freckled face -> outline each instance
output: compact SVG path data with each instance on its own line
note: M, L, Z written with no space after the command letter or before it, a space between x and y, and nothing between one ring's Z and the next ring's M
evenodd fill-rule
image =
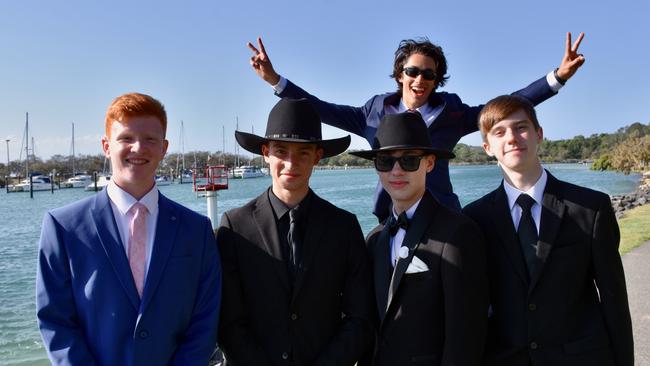
M167 150L168 142L165 138L163 128L158 118L153 116L136 116L127 117L122 121L113 122L110 129L110 136L102 137L102 147L106 157L110 159L112 170L112 180L123 189L137 198L142 192L146 193L153 187L156 171Z

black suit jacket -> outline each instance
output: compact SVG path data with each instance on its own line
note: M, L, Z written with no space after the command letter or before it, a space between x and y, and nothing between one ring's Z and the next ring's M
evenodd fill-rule
M287 268L283 258L275 220L267 191L244 206L224 213L217 236L222 256L223 276L223 297L219 333L219 344L226 357L227 365L243 366L286 365L354 365L362 353L371 345L373 333L371 318L372 306L372 281L362 233L356 217L313 194L306 220L303 242L302 268L298 271L294 284L290 286Z
M487 365L543 365L606 365L633 366L633 339L623 269L618 251L619 231L609 197L605 194L558 180L548 173L548 180L544 191L537 252L538 262L530 280L527 280L525 264L507 202L507 197L503 186L465 207L464 211L482 227L488 243L488 266L492 315L489 321L486 354Z
M467 217L443 206L429 194L425 193L411 221L402 245L409 248L409 256L398 260L394 270L390 262L390 235L387 227L380 225L368 235L367 244L372 258L379 330L374 355L374 365L478 365L482 357L487 318L487 284L483 238L478 227ZM428 266L428 271L417 273L405 273L414 255Z

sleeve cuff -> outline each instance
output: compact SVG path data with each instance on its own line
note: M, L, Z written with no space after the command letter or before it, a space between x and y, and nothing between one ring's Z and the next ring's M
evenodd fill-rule
M555 77L554 75L554 71L550 71L546 76L546 79L549 86L553 92L557 93L563 86ZM277 84L281 84L282 78L281 81Z
M287 84L287 79L280 75L280 79L278 83L272 86L272 87L277 95L281 94L284 90ZM551 73L551 77L553 77L552 72Z

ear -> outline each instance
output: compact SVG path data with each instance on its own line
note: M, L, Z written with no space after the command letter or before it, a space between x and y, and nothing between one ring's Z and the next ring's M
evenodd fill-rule
M538 144L542 144L541 143L543 140L543 130L540 126L539 129L536 131L538 136Z
M490 146L488 142L484 142L482 145L483 148L487 155L491 157L494 157L494 155L491 151Z
M103 151L106 158L109 159L110 159L110 140L107 136L103 136L101 140L102 148Z
M166 140L163 140L163 156L165 156L168 148L168 144L169 144L168 140L164 139Z
M427 156L426 157L426 164L427 162L426 169L427 173L431 172L435 166L436 155L429 155Z
M261 152L265 162L270 165L269 160L269 149L268 144L264 144L262 145L261 146Z
M322 158L323 156L323 149L321 148L317 148L315 154L315 155L314 165L317 165Z

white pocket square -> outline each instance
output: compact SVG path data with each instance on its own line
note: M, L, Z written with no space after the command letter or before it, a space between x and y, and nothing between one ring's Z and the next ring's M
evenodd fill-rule
M416 256L414 255L409 265L406 270L405 274L419 273L429 271L429 267L421 260Z

